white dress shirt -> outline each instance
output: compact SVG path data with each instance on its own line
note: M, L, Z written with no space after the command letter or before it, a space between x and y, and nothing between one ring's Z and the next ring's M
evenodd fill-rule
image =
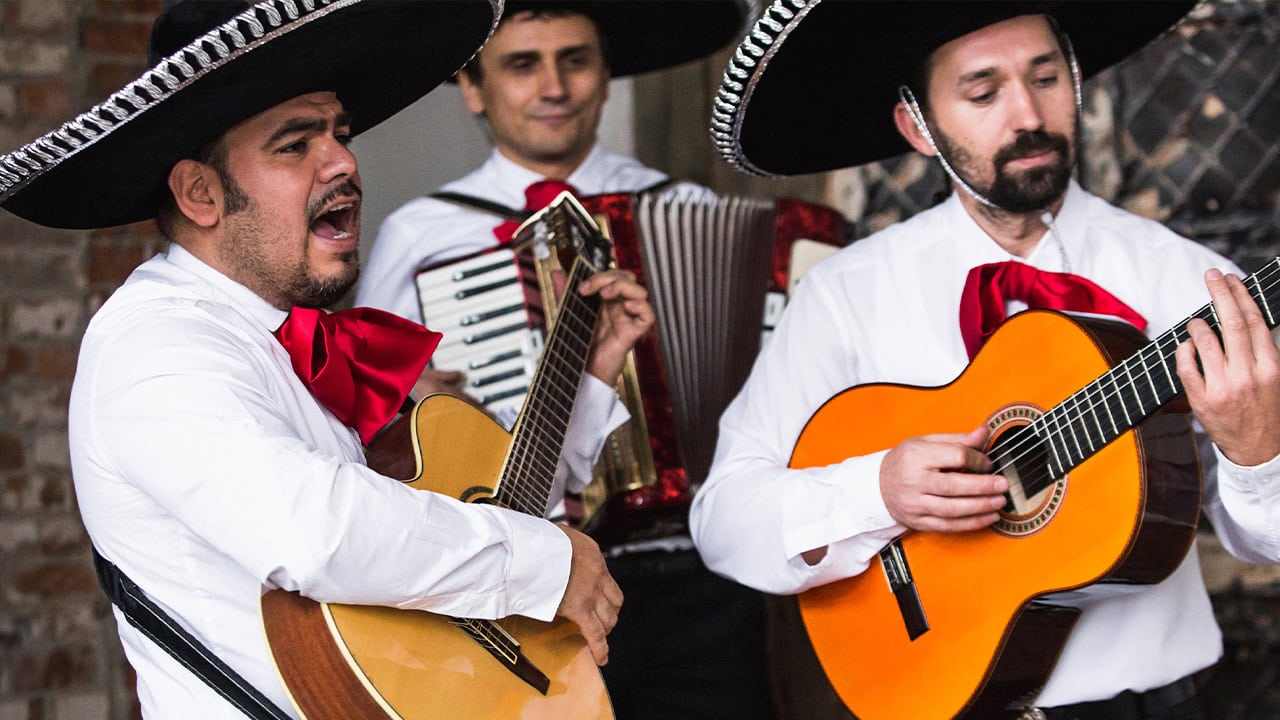
M551 620L567 584L572 549L564 533L546 521L490 505L466 504L443 495L410 489L367 468L358 436L320 405L295 375L288 355L272 335L287 314L175 246L140 266L91 320L83 342L69 409L70 453L80 511L94 545L228 664L283 708L291 707L270 658L259 616L260 588L285 588L320 601L383 605L485 619L517 614ZM237 711L116 613L120 636L136 676L144 716L156 718L243 718Z
M381 308L418 322L423 321L413 277L418 270L451 258L461 257L493 247L499 243L491 231L505 220L493 214L428 197L420 197L409 201L387 217L381 226L362 274L356 304ZM611 153L597 144L566 181L584 195L644 190L668 178L664 173L644 166L634 159ZM525 188L544 177L512 161L495 149L483 165L466 176L443 186L440 190L476 197L518 210L526 205ZM668 191L682 198L711 192L705 188L687 183L676 183Z
M722 416L715 461L691 509L692 536L709 567L742 583L773 593L793 593L861 573L885 544L905 530L890 517L878 487L882 451L826 467L787 469L790 454L804 425L825 400L848 387L877 381L939 387L958 377L969 362L958 327L959 302L968 269L981 264L1014 259L984 233L954 196L943 204L851 245L807 272L743 389ZM1126 689L1147 690L1213 664L1221 653L1221 642L1194 550L1165 582L1124 591L1085 593L1083 612L1037 704L1051 706L1110 697ZM1209 267L1239 273L1227 260L1155 223L1113 207L1072 183L1055 223L1061 242L1048 232L1025 262L1045 270L1069 271L1089 278L1144 315L1154 338L1209 301L1202 274ZM1217 469L1206 467L1204 509L1228 549L1245 560L1276 561L1280 554L1280 460L1255 468L1240 468L1218 455ZM808 549L829 546L826 558L811 567L799 556Z

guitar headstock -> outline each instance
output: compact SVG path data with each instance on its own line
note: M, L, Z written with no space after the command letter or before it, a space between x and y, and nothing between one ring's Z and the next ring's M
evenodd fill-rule
M528 218L515 231L514 242L521 244L528 242L544 244L549 248L555 248L561 255L560 260L563 267L570 268L574 257L580 258L595 271L601 271L609 268L611 263L611 245L595 221L572 194L566 191L557 196L547 207Z

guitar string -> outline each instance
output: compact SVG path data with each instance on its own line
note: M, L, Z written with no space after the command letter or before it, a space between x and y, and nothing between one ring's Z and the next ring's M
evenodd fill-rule
M1112 398L1120 400L1122 409L1125 409L1123 390L1133 389L1132 397L1144 418L1149 414L1143 406L1143 402L1138 392L1138 383L1133 380L1132 368L1127 367L1136 358L1145 368L1149 350L1153 359L1158 359L1168 374L1168 369L1165 358L1169 352L1160 353L1163 343L1173 340L1175 349L1178 344L1189 336L1186 332L1186 325L1193 319L1199 317L1209 323L1212 328L1217 329L1220 325L1213 306L1209 303L1171 328L1128 358L1063 401L1036 420L1024 427L1031 428L1035 439L1023 441L1020 446L1017 442L1007 448L991 448L995 450L1000 449L1008 453L1018 453L1005 464L1006 468L1024 460L1033 452L1046 453L1046 444L1052 442L1055 434L1061 436L1065 441L1065 435L1060 431L1056 434L1046 426L1047 420L1061 409L1062 421L1070 423L1085 419L1085 412L1079 411L1073 416L1066 405L1074 400L1079 406L1079 397L1083 392L1086 396L1096 390L1107 408L1111 407L1108 400ZM1277 287L1276 276L1280 274L1280 258L1278 258L1244 281L1252 280L1257 291L1256 297L1251 289L1250 294L1257 301L1269 306L1267 295ZM1129 383L1117 382L1106 383L1108 378L1123 368L1130 379ZM1089 453L1085 454L1082 447L1082 457L1070 465L1074 467L1110 442L1106 439L1098 448L1091 447ZM1147 377L1153 393L1156 389L1155 382L1150 379L1150 372L1144 372L1140 375ZM1050 437L1044 437L1035 432L1036 426L1041 426ZM1109 396L1106 389L1107 383L1116 388L1115 392ZM1099 423L1099 438L1105 438L1106 431ZM1137 422L1129 422L1125 431L1135 426ZM1079 439L1072 430L1073 438L1079 448ZM1181 388L1171 387L1175 396ZM1070 447L1065 447L1065 455L1070 456ZM1086 428L1086 442L1091 442ZM1272 318L1268 318L1268 324L1272 325ZM1068 468L1063 468L1064 475ZM1058 479L1050 477L1051 481Z
M551 477L554 483L554 465L548 466L551 461L546 455L546 442L535 444L518 440L518 446L512 455L519 455L512 464L517 469L526 469L531 464L539 471L536 477ZM539 400L545 395L535 389L530 394L533 401L530 405L531 428L542 431L540 435L553 434L562 440L567 427L567 421L558 429L545 430L546 421L541 419L548 416ZM558 369L553 361L564 356L560 346L579 338L572 335L557 334L555 341L547 347L549 362L543 366L552 371ZM537 493L523 490L529 483L515 483L516 490L510 492L513 496L523 498L530 507L529 514L545 514L545 508L537 509L539 503ZM539 380L550 377L550 383L559 380L560 384L552 384L552 389L567 393L563 377L556 377L554 372L540 373ZM578 307L581 303L574 304L571 297L560 314L568 313L576 319ZM535 480L536 489L541 490L543 495L548 495L552 485ZM581 353L575 353L577 363L585 365L585 359ZM562 412L549 416L557 420L566 414ZM525 439L535 436L527 432L521 437ZM566 330L575 330L574 324L570 324ZM542 451L542 457L537 456L538 451Z
M549 435L562 441L567 431L568 417L572 407L572 398L567 396L571 378L560 373L560 364L573 364L580 368L575 374L580 377L586 362L587 340L581 336L593 330L598 311L575 295L567 298L558 321L567 323L565 331L554 335L546 350L548 359L535 381L535 387L530 391L529 428L541 435ZM558 458L548 457L546 442L532 443L533 432L525 431L516 441L510 466L514 473L524 473L528 479L530 466L538 478L550 478L550 482L538 480L504 483L507 497L522 501L530 514L545 514L545 501L538 498L548 495L554 482L554 473ZM569 287L574 287L590 273L585 263L576 263ZM563 397L538 390L544 384L550 384L552 390L559 390ZM547 418L557 422L558 426L549 428ZM548 408L553 403L560 405L558 413L554 407ZM551 401L542 401L547 396Z

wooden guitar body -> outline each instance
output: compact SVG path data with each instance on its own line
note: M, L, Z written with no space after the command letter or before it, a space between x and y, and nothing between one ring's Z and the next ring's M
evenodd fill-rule
M1079 612L1043 596L1100 582L1155 583L1175 570L1192 542L1200 503L1199 467L1187 412L1177 401L1121 434L1045 489L1007 506L996 526L963 534L909 532L897 540L926 626L913 640L883 562L878 558L860 575L802 593L799 603L806 629L825 672L845 705L861 720L1015 717L1039 693ZM1136 330L1115 322L1072 319L1055 312L1021 312L1000 328L961 376L939 389L880 384L855 387L833 397L811 419L798 440L790 464L795 468L822 466L896 446L901 440L933 432L966 432L985 422L993 429L993 443L1056 406L1147 342ZM1108 410L1091 407L1084 412L1103 416ZM1084 440L1068 435L1067 444Z
M524 656L551 681L545 695L517 675L447 617L426 612L379 607L318 603L291 592L272 590L262 597L262 614L268 640L279 671L297 707L309 720L361 718L401 718L408 720L490 718L610 720L613 716L610 701L597 666L576 627L564 620L548 623L515 616L496 623L519 643ZM485 500L493 495L493 487L476 485L476 478L499 478L512 437L484 413L467 402L451 396L434 394L421 401L411 415L412 443L419 473L408 485L469 501Z

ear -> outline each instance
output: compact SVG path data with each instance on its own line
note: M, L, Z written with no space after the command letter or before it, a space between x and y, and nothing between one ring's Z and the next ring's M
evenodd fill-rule
M927 157L932 157L937 154L929 142L911 117L911 113L904 103L900 101L894 106L894 121L899 132L916 151Z
M206 164L190 159L184 159L173 165L168 178L168 185L180 212L191 221L200 227L209 228L215 226L220 219L222 203L222 188L213 169Z
M475 115L483 115L485 108L480 86L472 80L469 74L461 70L457 75L459 85L465 105L469 112Z

